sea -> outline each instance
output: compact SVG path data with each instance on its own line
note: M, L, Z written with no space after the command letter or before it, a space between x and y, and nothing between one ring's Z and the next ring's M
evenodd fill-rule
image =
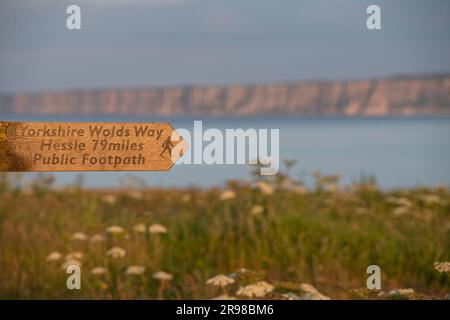
M278 129L279 133L279 155L283 171L283 160L295 160L295 164L289 172L292 178L302 180L308 186L312 186L314 181L313 173L319 171L323 174L339 174L343 185L357 182L368 177L373 177L382 189L410 188L426 186L450 185L450 118L317 118L258 117L232 118L183 118L179 117L151 118L128 116L70 116L58 117L8 116L3 118L0 114L0 119L6 121L60 121L83 122L169 122L175 129L180 128L193 132L194 121L202 121L203 131L214 127L225 133L226 129ZM231 179L250 179L254 167L248 164L179 164L167 172L82 172L83 185L90 188L122 188L127 181L134 181L141 186L170 188L175 187L222 187ZM75 182L81 173L73 172L54 172L56 186L68 186ZM23 173L24 179L32 179L36 173Z

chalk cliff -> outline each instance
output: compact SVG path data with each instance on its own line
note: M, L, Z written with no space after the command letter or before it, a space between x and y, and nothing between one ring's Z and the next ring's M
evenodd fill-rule
M0 97L0 115L66 115L70 114L87 115L99 114L112 115L175 116L266 116L270 115L291 116L407 116L450 115L450 75L438 76L414 76L354 81L304 81L292 83L216 86L183 86L162 88L132 89L79 90L58 92L44 92L32 94L4 95Z

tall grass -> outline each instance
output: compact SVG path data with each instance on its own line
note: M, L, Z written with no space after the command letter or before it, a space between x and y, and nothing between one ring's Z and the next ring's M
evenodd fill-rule
M218 274L227 274L241 268L261 271L268 282L310 283L332 298L350 298L350 289L366 287L366 267L376 263L382 270L382 290L410 287L419 292L438 297L449 292L450 277L433 269L434 261L450 261L450 193L445 187L387 191L377 189L372 180L345 187L339 187L339 176L325 177L316 173L316 187L309 190L282 174L271 181L233 181L224 189L159 189L129 188L121 190L89 190L78 186L62 189L52 188L50 176L42 176L25 188L17 176L3 175L0 181L0 298L65 299L87 298L100 299L150 299L211 298L219 292L205 284L207 279ZM72 252L81 252L82 290L68 290L66 286L67 275L62 266L65 255ZM112 246L126 249L125 258L113 258L105 254ZM156 271L165 271L173 276L172 280L162 281L152 277ZM125 270L132 265L144 266L143 274L128 275ZM149 233L148 226L159 223L167 229L167 233ZM47 261L47 256L55 250L64 256L55 261ZM94 267L106 267L106 274L97 275L90 273ZM107 228L114 225L123 228L123 233L107 233ZM87 240L75 240L71 237L77 232L87 235ZM132 228L139 224L145 224L146 232L137 232ZM105 241L90 242L93 235Z

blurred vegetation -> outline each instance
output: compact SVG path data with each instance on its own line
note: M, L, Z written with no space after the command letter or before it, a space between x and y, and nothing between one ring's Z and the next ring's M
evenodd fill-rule
M24 181L24 176L16 174L0 175L0 298L63 299L93 298L98 299L211 298L219 292L205 284L208 278L246 268L263 273L265 281L292 286L306 281L331 298L355 298L355 289L366 287L366 267L373 264L380 265L382 273L382 289L411 288L428 296L441 297L449 293L450 279L448 273L435 271L433 262L450 260L450 192L444 187L381 191L371 177L347 186L339 185L340 175L325 176L317 172L313 174L316 182L313 188L307 189L301 181L289 178L289 171L296 163L285 162L286 171L269 179L258 177L252 180L230 181L225 188L149 189L135 177L124 183L122 190L91 190L83 188L81 176L73 186L56 189L51 175L40 175L31 181ZM62 267L66 254L81 251L82 290L66 289L67 274ZM125 249L126 255L122 258L112 258L105 253L114 246ZM127 274L126 269L132 265L144 266L146 271L137 275ZM159 224L167 228L167 233L149 233L148 226ZM174 277L167 281L153 278L154 273L163 270ZM93 274L91 270L97 267L105 268L105 274ZM113 226L122 228L122 232L108 233L107 228ZM61 253L62 257L48 257L51 252ZM145 226L144 232L136 225ZM98 241L91 241L95 234Z

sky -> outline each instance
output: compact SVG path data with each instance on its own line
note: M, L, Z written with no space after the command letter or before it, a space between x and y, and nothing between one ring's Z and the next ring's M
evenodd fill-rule
M0 0L0 93L36 92L43 90L88 89L115 87L156 87L170 85L194 85L284 82L302 80L349 80L409 74L450 73L450 1L446 0L305 0L55 0ZM366 9L371 3L381 6L382 30L369 31L366 27ZM66 9L71 3L81 7L81 30L67 30L66 25Z

